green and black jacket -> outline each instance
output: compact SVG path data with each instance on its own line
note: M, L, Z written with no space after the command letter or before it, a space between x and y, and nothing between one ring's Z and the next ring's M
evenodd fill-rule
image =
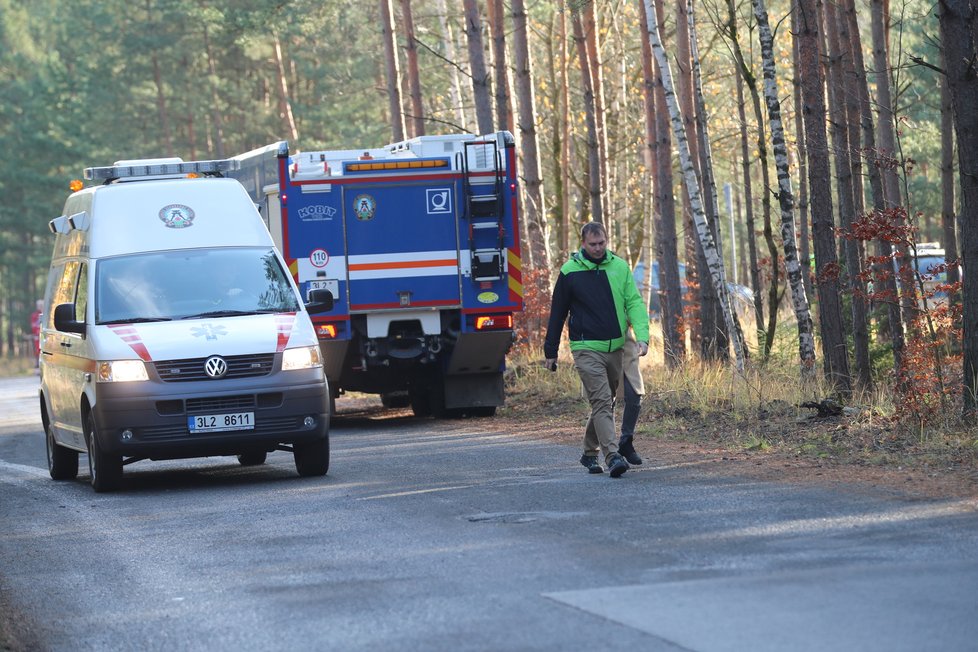
M569 315L568 332L571 350L615 351L623 347L628 324L632 326L636 339L647 343L649 339L649 319L647 309L638 291L628 263L608 250L600 264L587 259L582 250L574 253L562 267L553 291L551 310L544 347L545 358L556 358L563 326Z

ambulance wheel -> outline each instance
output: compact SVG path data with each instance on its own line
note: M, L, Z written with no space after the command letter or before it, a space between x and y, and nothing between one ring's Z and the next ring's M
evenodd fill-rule
M94 415L90 413L87 420L87 435L88 459L91 484L94 490L99 493L112 491L120 487L123 471L122 456L108 454L103 451L100 445Z
M255 466L264 464L267 458L267 452L263 451L253 452L244 453L237 456L240 465L245 466Z
M77 477L78 469L78 452L66 448L61 446L55 442L52 430L50 424L45 424L47 456L49 471L51 478L55 480L69 480Z
M328 471L330 459L329 439L328 435L323 440L293 445L293 452L295 464L298 474L304 477L325 475Z

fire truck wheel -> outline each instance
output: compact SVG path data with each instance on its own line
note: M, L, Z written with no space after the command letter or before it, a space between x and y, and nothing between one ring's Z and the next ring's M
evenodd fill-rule
M102 450L99 441L94 415L90 413L87 420L87 439L90 480L93 489L99 493L113 491L118 488L121 483L123 472L122 456L109 454Z
M51 478L55 480L69 480L77 477L78 469L78 452L66 448L61 446L55 442L52 430L50 424L45 424L47 456L49 471Z
M293 445L293 452L296 469L300 476L304 477L325 475L328 471L330 460L330 451L328 435L324 440Z
M431 405L427 395L412 392L410 399L410 403L413 413L416 417L426 417L431 416Z
M383 407L388 408L405 408L412 404L411 399L407 392L402 391L398 392L382 393L380 396Z

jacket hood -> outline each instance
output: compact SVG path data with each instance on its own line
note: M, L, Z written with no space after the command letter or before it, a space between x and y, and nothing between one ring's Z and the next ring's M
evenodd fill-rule
M592 269L611 261L614 255L612 251L606 250L604 258L600 261L596 263L589 259L582 248L572 254L570 258L578 264L587 269Z

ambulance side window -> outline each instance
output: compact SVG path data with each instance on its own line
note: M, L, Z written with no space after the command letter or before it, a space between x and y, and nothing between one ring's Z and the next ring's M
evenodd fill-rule
M48 318L50 327L53 328L53 318L54 308L61 304L75 302L78 295L80 270L84 270L86 266L78 261L69 261L65 264L63 272L54 289ZM84 305L88 301L82 296L80 299L83 305L81 313L81 320L84 320ZM79 311L76 303L76 319L78 319ZM87 289L87 278L85 284Z
M57 292L64 274L64 264L57 266L52 266L49 272L45 297L49 301L44 305L43 317L46 329L53 329L53 312L58 299Z
M75 304L75 317L76 321L84 322L86 314L88 298L88 284L87 263L80 264L77 279L77 287L74 300Z

